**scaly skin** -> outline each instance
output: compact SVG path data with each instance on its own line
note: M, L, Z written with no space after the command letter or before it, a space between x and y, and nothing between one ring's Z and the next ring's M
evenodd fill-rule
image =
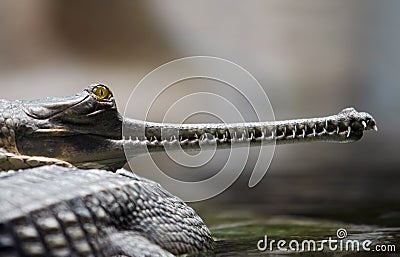
M167 148L176 149L180 147L186 150L198 150L202 147L215 145L219 148L235 147L275 143L279 144L321 141L345 143L356 141L361 138L365 130L376 129L376 123L372 116L367 113L359 112L352 108L345 109L336 115L318 118L290 120L272 122L259 122L228 124L177 124L148 122L124 118L118 113L112 93L104 85L93 85L82 92L74 96L60 98L48 98L32 101L12 101L0 100L0 107L1 112L0 121L0 169L5 170L27 168L50 164L56 164L66 166L75 166L81 168L98 168L110 170L115 170L122 167L126 162L124 148L129 150L131 157L143 154L163 151ZM99 87L106 91L107 95L97 96Z
M174 254L192 253L212 248L213 242L209 230L198 215L180 199L167 192L156 183L122 170L114 173L97 170L83 170L52 166L45 166L4 175L0 179L0 256L114 256L118 255L131 256L170 256Z

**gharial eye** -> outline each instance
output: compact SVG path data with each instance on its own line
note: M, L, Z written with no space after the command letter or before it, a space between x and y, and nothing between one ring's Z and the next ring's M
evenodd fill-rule
M92 91L99 99L105 99L109 97L110 96L110 92L108 88L102 85L97 85L99 86L94 87Z

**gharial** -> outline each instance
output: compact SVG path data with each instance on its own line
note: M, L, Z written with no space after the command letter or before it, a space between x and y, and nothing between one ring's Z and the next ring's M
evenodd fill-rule
M123 147L130 147L136 155L161 151L168 147L181 147L185 149L198 149L204 144L222 147L256 145L272 143L291 143L315 141L341 142L345 143L359 140L365 130L376 129L376 123L371 115L348 108L335 115L319 118L290 120L273 122L258 122L227 124L181 124L159 123L128 119L118 113L113 95L106 85L96 84L90 86L82 92L70 97L50 97L35 101L15 100L0 100L0 170L4 171L0 177L0 256L164 256L198 252L213 249L213 240L209 230L198 215L181 200L166 191L156 183L119 168L127 162Z

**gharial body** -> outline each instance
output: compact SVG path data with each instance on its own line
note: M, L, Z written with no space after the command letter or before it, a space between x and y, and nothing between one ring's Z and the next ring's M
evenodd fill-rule
M236 146L253 146L272 143L296 143L314 141L341 142L345 143L359 140L365 130L376 129L376 123L370 114L348 108L335 115L318 118L268 122L258 122L227 124L181 124L159 123L128 119L119 114L111 91L103 84L96 84L73 96L67 97L55 97L32 101L14 100L0 100L0 170L4 171L0 177L0 256L162 256L212 250L213 241L209 230L195 212L181 200L167 192L154 182L120 169L126 162L124 148L137 155L162 151L168 148L178 148L198 150L202 146L215 144L217 148Z

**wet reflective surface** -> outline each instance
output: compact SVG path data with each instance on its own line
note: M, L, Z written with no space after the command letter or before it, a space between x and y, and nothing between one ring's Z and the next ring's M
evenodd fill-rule
M201 214L211 230L216 242L215 252L194 256L292 256L296 255L309 256L363 256L367 254L377 256L398 255L400 251L400 230L398 213L387 212L388 219L382 222L382 217L370 218L368 223L360 224L355 218L354 222L348 221L349 217L324 218L300 216L286 216L280 215L260 216L242 208L238 208L236 212L215 209ZM279 249L278 244L279 239L286 243L281 242ZM340 220L347 220L346 222Z

